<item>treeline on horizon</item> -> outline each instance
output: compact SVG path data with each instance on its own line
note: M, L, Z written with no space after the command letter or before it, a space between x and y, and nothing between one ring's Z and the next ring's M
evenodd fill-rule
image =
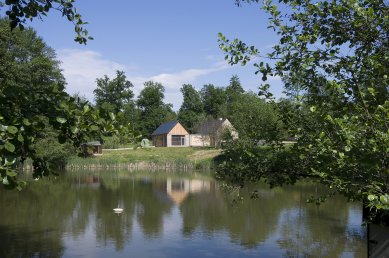
M183 84L180 90L183 97L183 102L178 112L174 112L171 104L165 102L165 88L161 83L150 81L144 83L144 87L136 99L133 92L133 85L126 77L124 71L117 71L115 78L104 77L96 79L97 87L94 91L95 106L101 110L106 117L110 113L116 114L121 113L123 124L130 124L135 132L145 138L150 138L153 131L161 124L168 121L177 120L191 133L195 133L199 125L207 119L228 118L238 132L240 137L256 140L286 137L286 131L281 120L278 115L282 106L289 101L285 99L278 102L268 102L253 92L244 90L237 75L233 75L229 81L229 85L222 87L211 84L204 84L200 91L190 84ZM84 98L80 97L84 101L88 101Z

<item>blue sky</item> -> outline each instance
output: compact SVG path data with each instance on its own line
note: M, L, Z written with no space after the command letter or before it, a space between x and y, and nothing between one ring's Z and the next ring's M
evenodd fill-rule
M179 110L182 100L180 89L183 83L190 83L199 90L204 84L211 83L217 86L227 86L230 78L234 74L238 75L244 88L256 92L261 82L251 65L230 67L224 59L224 55L218 46L217 35L220 31L230 38L238 37L249 44L253 44L263 52L269 51L272 45L278 42L275 33L267 29L267 15L255 4L237 7L234 0L207 0L185 1L172 0L164 1L122 1L116 0L106 1L78 0L75 5L85 21L89 22L86 28L95 39L84 46L73 41L74 35L74 27L57 12L53 11L42 21L36 20L30 24L46 42L50 46L55 49L61 62L63 71L68 83L67 89L69 93L78 92L93 101L93 90L96 86L95 79L106 75L113 77L116 70L123 70L135 86L134 90L137 95L147 80L159 81L166 87L165 102L173 104L175 110ZM276 96L281 96L282 84L279 78L270 78L270 83Z

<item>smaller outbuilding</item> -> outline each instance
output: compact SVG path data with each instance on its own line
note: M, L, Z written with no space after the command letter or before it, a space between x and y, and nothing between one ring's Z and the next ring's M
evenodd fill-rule
M82 144L84 151L84 153L89 154L97 155L102 154L102 146L100 142L98 141L92 141L90 142L89 142Z
M171 121L161 124L152 134L152 142L155 147L181 147L179 146L185 147L189 146L189 134L185 128L177 121Z

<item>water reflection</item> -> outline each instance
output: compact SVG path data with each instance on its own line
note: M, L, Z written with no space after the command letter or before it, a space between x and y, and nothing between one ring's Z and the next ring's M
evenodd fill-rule
M213 190L215 186L215 182L208 181L196 179L178 179L166 178L166 180L153 182L153 186L155 190L156 190L161 194L165 194L175 205L180 206L190 194L199 193L203 192L207 193L211 191L211 184L212 186Z
M185 178L172 175L165 177L155 174L131 174L127 172L100 172L93 173L68 173L53 181L42 180L31 182L28 188L21 192L0 191L0 257L68 257L79 256L102 257L140 256L145 257L196 257L206 256L227 257L366 257L365 229L361 225L361 209L358 204L348 203L342 198L336 197L321 205L307 204L306 200L312 195L325 193L326 189L310 182L300 182L296 186L273 189L269 189L264 185L253 185L239 193L245 200L240 202L232 202L230 195L219 188L217 183L210 178L194 175ZM249 197L253 189L257 189L258 199L252 201ZM123 213L116 214L111 210L119 205L124 209Z

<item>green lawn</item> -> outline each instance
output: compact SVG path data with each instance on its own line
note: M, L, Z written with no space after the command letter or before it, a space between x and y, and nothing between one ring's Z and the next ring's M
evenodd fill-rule
M68 164L77 165L82 165L97 164L102 165L125 164L142 162L159 163L200 163L211 162L213 158L220 154L220 150L212 148L175 147L162 148L143 148L120 150L104 150L102 155L87 158L75 157L70 158Z

